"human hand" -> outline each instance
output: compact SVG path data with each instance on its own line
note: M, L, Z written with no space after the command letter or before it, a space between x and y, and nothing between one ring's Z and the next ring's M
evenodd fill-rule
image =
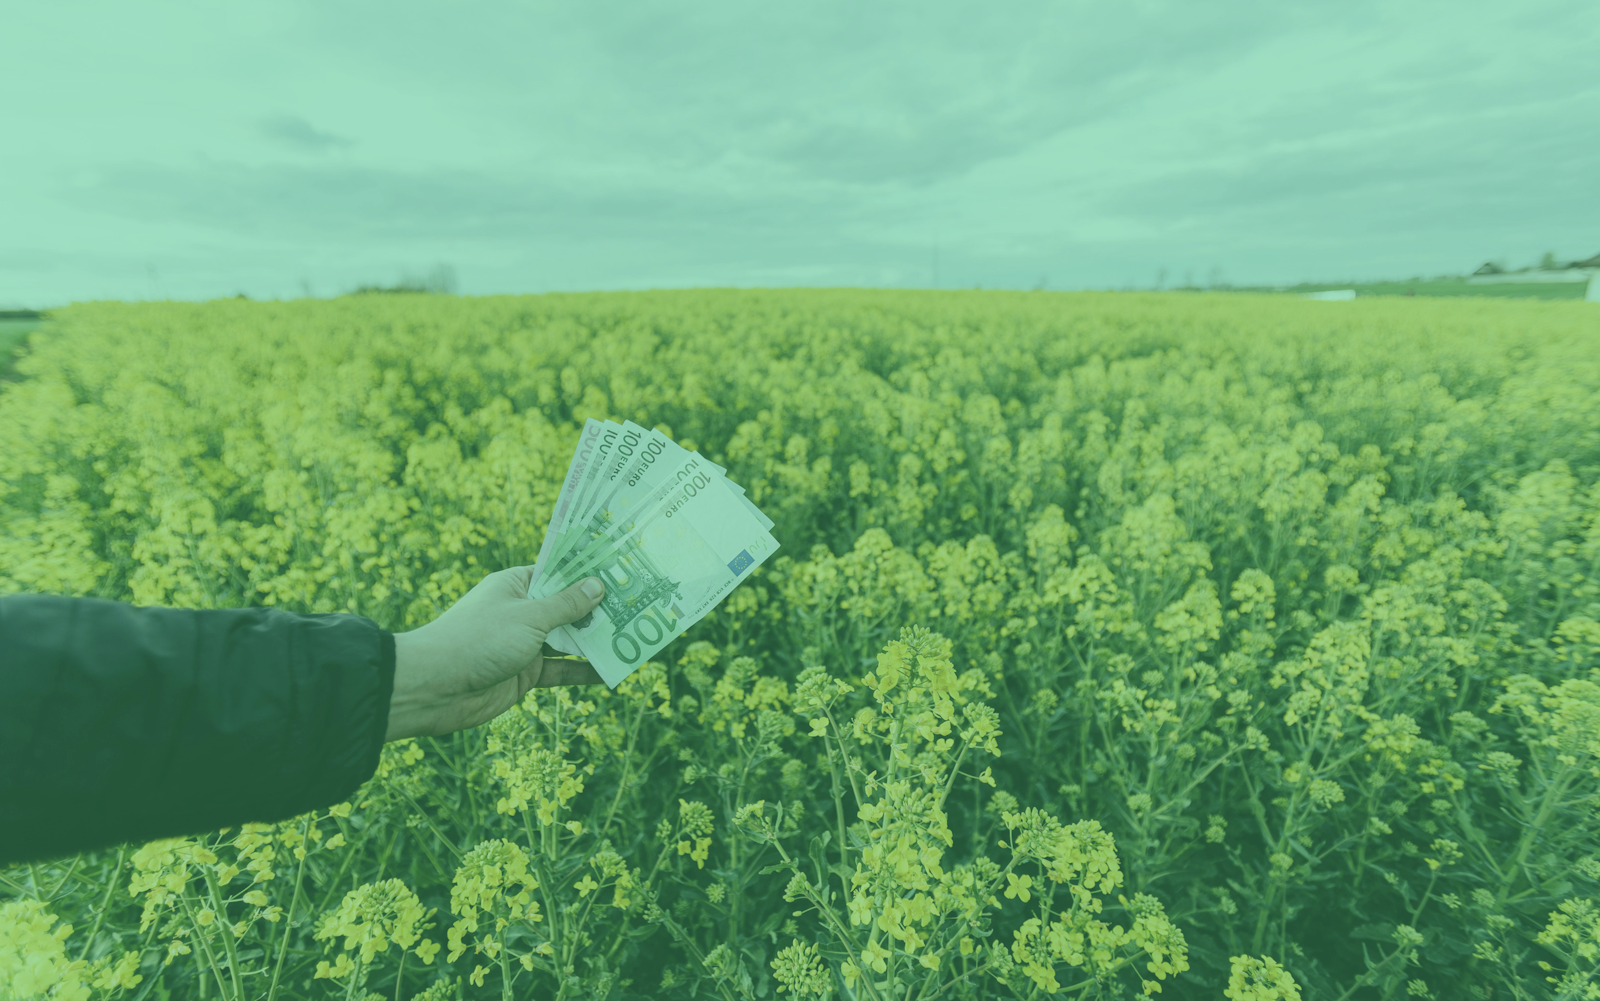
M580 619L597 606L604 591L600 580L590 577L550 597L534 600L525 597L533 566L512 567L489 574L440 617L417 629L395 635L396 653L395 676L385 741L450 733L488 721L515 705L531 688L600 683L600 678L588 661L545 657L541 654L550 629Z

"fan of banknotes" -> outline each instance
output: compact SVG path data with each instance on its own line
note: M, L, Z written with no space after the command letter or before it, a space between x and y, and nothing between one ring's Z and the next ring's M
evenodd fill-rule
M586 421L544 539L528 589L530 599L553 595L590 575L606 584L602 603L584 618L551 632L546 642L559 651L586 658L612 689L653 655L703 617L779 547L770 530L773 524L726 474L724 468L673 442L664 434L633 423Z

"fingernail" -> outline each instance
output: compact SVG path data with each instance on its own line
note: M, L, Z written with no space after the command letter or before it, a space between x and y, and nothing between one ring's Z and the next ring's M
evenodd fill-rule
M596 578L591 577L584 580L580 585L581 589L586 596L591 599L597 599L601 598L604 592L604 588L601 582Z

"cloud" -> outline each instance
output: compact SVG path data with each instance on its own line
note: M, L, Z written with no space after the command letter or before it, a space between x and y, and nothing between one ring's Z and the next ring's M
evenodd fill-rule
M33 35L76 39L71 51L29 50L6 68L18 78L56 81L65 103L17 102L18 130L42 138L0 186L0 276L64 298L121 282L144 295L146 260L160 261L168 290L294 289L303 274L326 286L388 279L409 263L452 260L476 289L624 287L629 283L857 282L930 280L936 245L942 284L1104 285L1221 267L1235 281L1472 268L1484 257L1589 256L1600 217L1591 174L1600 150L1589 112L1600 93L1591 65L1600 34L1590 0L1348 2L1337 11L1270 0L1141 1L1043 0L989 6L904 0L752 6L739 0L599 0L594 4L477 4L469 17L413 2L285 0L259 25L188 17L175 29L137 17L86 48L53 7L34 5ZM229 72L198 76L180 52L221 51ZM173 54L145 67L143 51Z
M959 178L988 163L1019 155L1089 121L1110 117L1267 44L1297 20L1255 0L1201 16L1182 4L1158 1L1103 10L1078 2L1069 12L1050 6L973 12L966 6L824 4L832 14L798 16L781 8L727 10L720 27L705 18L717 7L664 8L661 17L610 18L580 34L583 61L563 70L583 77L583 92L603 103L607 111L584 124L588 138L613 141L618 152L650 147L678 163L704 163L731 148L796 178L852 185L923 187Z
M1543 107L1524 105L1486 130L1484 116L1448 114L1331 135L1324 141L1278 141L1264 135L1254 156L1232 162L1175 163L1155 176L1103 189L1097 208L1109 214L1162 226L1197 225L1231 241L1320 240L1332 234L1365 233L1403 239L1418 233L1453 234L1464 241L1479 239L1481 230L1512 231L1532 220L1558 219L1593 228L1600 220L1592 197L1593 138L1567 126L1582 115L1579 101L1553 101Z
M321 152L331 149L353 146L352 140L330 133L319 131L302 117L284 115L270 117L260 123L260 131L265 137L281 144L305 151Z

